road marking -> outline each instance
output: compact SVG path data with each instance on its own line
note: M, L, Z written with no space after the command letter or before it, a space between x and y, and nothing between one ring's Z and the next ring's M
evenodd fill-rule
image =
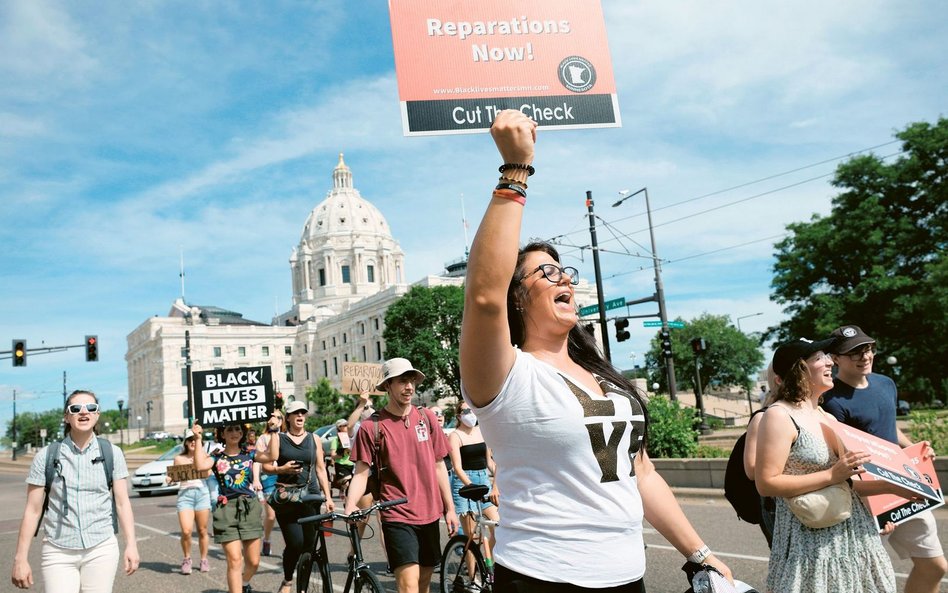
M722 552L713 552L716 557L741 559L769 563L769 557L764 557L741 554ZM668 551L677 551L674 547L663 545L650 543L648 546L649 550L653 548ZM896 572L895 575L898 578L906 579L909 574ZM948 578L944 578L939 582L948 583Z
M171 538L175 540L180 540L180 536L176 534L138 522L135 522L136 526ZM271 564L262 560L263 556L262 556L258 566L274 570L278 570L282 573L282 565ZM209 549L222 550L221 546L215 543L212 539L209 543ZM135 538L138 540L141 538Z

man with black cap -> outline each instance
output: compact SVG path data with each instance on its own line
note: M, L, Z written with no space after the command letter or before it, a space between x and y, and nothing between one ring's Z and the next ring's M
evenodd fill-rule
M350 457L356 464L354 475L350 482L345 508L346 514L354 512L367 487L370 464L379 477L381 501L405 497L409 502L382 511L382 529L386 551L400 593L428 593L434 567L440 562L440 517L444 516L450 536L456 531L458 523L443 458L449 453L447 441L432 412L421 406L416 407L411 404L416 388L426 378L406 358L393 358L384 363L377 390L388 392L388 402L382 410L365 421L355 438Z
M890 377L872 372L877 342L855 325L844 325L834 330L831 335L836 341L831 350L837 370L833 388L824 394L823 408L845 424L897 444L904 448L914 444L896 425L896 415L898 392L894 382ZM936 524L931 512L923 512L900 524L887 539L901 558L912 558L913 566L905 585L905 593L922 593L937 592L948 567L938 535ZM934 452L926 442L926 456L934 457Z

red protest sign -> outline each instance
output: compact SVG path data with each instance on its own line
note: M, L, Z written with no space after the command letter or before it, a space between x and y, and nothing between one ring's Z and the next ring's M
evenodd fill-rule
M520 0L514 9L507 0L479 0L475 2L432 2L424 0L388 0L404 135L467 133L488 130L498 110L517 109L536 120L540 126L559 128L617 127L621 125L612 66L600 0Z
M893 494L882 494L866 498L867 505L881 530L888 521L897 525L915 515L941 506L945 503L928 499L910 500ZM913 476L926 482L934 488L943 497L936 471L932 460L923 458L922 454L925 444L919 443L902 450L911 463L907 469ZM862 479L869 480L880 479L871 474L862 474Z
M912 491L926 500L916 503L916 508L910 513L903 512L895 523L905 520L912 514L942 505L944 501L931 460L926 461L921 458L921 443L905 449L884 439L879 438L839 422L835 422L832 427L840 437L847 449L854 451L864 451L870 455L871 460L863 465L866 472L859 475L859 479L868 480L881 479ZM891 514L892 510L910 501L901 497L883 498L891 495L878 495L866 499L870 504L870 509L879 521L879 514ZM872 499L883 499L876 502ZM901 502L894 504L896 499Z

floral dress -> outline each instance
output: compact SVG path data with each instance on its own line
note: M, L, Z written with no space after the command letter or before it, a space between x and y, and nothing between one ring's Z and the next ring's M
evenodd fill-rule
M896 593L895 577L889 556L885 551L874 519L864 506L860 498L853 492L852 517L841 523L827 528L815 529L804 526L790 510L784 498L776 498L776 518L768 573L767 590L773 593ZM798 436L791 447L784 471L787 475L802 475L828 469L838 460L823 440L797 425Z

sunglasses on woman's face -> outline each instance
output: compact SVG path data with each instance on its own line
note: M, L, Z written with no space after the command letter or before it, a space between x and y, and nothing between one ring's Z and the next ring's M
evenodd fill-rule
M71 404L67 406L67 412L72 415L76 415L80 413L84 410L89 413L97 413L99 410L99 404L95 403L87 403L85 404Z

